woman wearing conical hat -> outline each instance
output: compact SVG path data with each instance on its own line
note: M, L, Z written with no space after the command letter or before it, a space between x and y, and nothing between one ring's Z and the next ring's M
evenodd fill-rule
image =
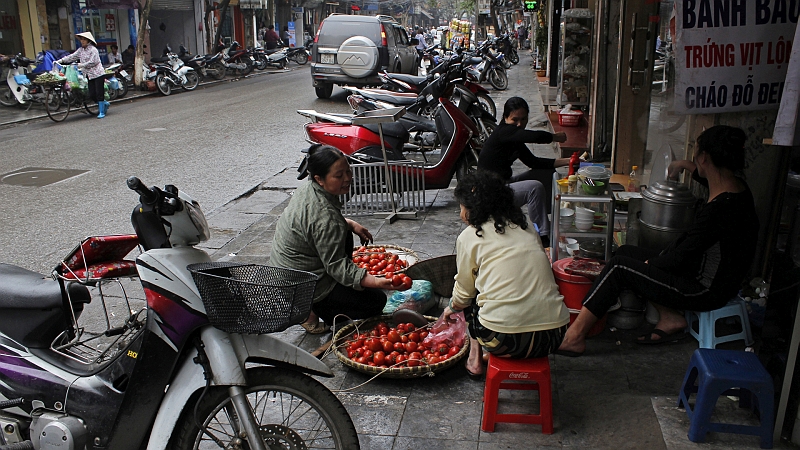
M71 63L79 60L78 67L88 79L88 93L91 100L97 102L99 110L98 118L103 118L110 105L104 98L104 80L103 76L105 72L100 59L95 40L91 32L84 32L76 34L82 46L73 53L55 62L62 65Z

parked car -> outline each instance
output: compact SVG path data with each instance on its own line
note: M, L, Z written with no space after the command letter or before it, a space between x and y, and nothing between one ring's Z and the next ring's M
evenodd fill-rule
M415 48L418 40L409 38L404 28L389 16L365 16L333 14L321 23L313 45L311 68L312 83L319 98L330 98L334 85L369 86L382 84L377 72L384 71L399 73L416 74L419 66L419 55Z

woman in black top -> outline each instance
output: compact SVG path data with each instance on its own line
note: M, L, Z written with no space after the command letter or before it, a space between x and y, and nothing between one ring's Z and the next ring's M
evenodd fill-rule
M534 143L543 144L566 141L566 134L562 132L553 134L545 131L534 131L524 129L528 122L529 108L527 102L520 97L513 97L506 101L502 119L498 126L485 142L479 157L478 168L496 173L507 182L514 192L514 200L517 207L527 204L528 218L537 227L545 247L549 247L550 223L548 218L550 197L552 193L552 175L556 167L569 165L569 158L551 159L536 157L525 144ZM516 176L512 175L512 164L518 159L531 169Z
M685 336L686 320L679 310L708 311L722 307L737 293L754 257L759 225L752 195L746 183L734 174L744 168L744 145L747 137L741 129L727 126L715 126L704 131L698 138L694 161L675 161L669 167L669 175L674 178L683 170L692 171L693 178L709 189L708 200L698 212L694 224L658 255L633 246L622 246L605 267L584 300L582 309L565 336L559 351L569 356L577 356L585 350L585 338L592 325L614 305L622 289L630 289L653 304L660 312L660 319L653 331L640 337L637 342L645 344L665 343Z

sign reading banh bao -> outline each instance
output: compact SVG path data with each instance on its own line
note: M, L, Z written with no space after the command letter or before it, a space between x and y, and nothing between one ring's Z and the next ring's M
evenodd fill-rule
M674 49L676 59L675 112L679 114L704 114L771 109L777 109L779 106L800 8L800 0L676 0L676 41Z

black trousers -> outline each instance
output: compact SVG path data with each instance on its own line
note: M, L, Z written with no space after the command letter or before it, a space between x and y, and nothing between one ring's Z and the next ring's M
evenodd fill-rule
M95 102L99 102L104 100L104 77L98 77L93 79L88 80L88 93L91 100Z
M644 299L677 310L710 311L724 306L729 299L719 298L696 280L674 275L644 262L655 256L658 252L627 245L619 248L615 255L607 264L596 280L584 300L583 305L597 317L601 317L616 303L621 290L630 289Z

